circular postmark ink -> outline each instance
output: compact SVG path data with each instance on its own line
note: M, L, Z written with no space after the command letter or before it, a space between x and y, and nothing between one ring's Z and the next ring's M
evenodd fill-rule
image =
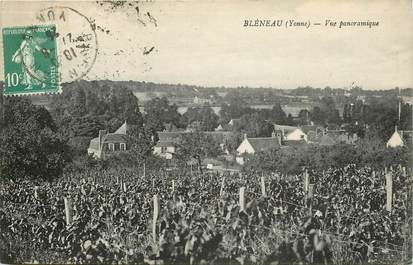
M58 67L59 78L59 83L69 83L81 79L89 73L95 63L98 52L98 42L94 24L87 17L71 7L61 6L52 6L39 11L35 18L41 22L47 24L51 24L56 26L56 32L47 32L48 38L55 38L57 43L57 58L50 58L51 63ZM44 55L47 56L47 50Z

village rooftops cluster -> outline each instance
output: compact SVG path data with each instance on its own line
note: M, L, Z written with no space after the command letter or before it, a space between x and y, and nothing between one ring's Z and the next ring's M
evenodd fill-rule
M273 149L289 147L293 146L298 147L310 144L315 144L323 146L329 146L342 143L349 144L355 144L358 139L356 134L350 135L343 129L330 130L321 126L307 125L298 127L285 125L273 124L273 131L271 137L249 137L244 133L244 138L236 150L236 160L239 164L243 164L245 155L252 155L258 152L268 151ZM109 133L105 130L100 130L98 137L92 139L87 152L97 158L102 158L106 155L127 150L127 132L128 126L126 122L113 133ZM162 131L157 132L159 140L153 148L153 153L168 160L172 159L177 150L182 135L191 133L191 131ZM412 140L413 131L399 131L396 126L395 131L386 144L387 147L398 147L406 145L407 142ZM221 129L214 131L201 132L210 136L220 144L223 154L231 155L227 148L227 142L234 133L233 131L225 131ZM235 119L230 121L229 125L233 124L237 122Z

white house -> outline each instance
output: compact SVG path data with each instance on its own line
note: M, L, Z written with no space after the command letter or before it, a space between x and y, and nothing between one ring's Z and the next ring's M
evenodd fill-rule
M119 151L127 151L126 141L127 143L127 129L128 127L126 121L122 126L117 129L114 133L109 133L105 130L99 130L99 136L91 140L88 150L88 154L92 155L96 158L102 158L103 155L113 153Z
M244 135L244 139L241 143L237 149L238 154L236 159L237 163L243 165L245 161L243 155L248 154L254 154L254 153L262 151L266 151L280 147L282 143L281 142L281 138L277 135L273 133L272 137L250 138L247 137L247 135Z
M282 138L282 140L289 141L303 141L308 142L307 135L301 129L297 127L284 125L280 125L274 124L274 131L277 132L281 132Z
M170 141L159 141L154 147L153 154L157 155L166 159L172 159L173 155L176 151L176 145L174 142Z
M391 148L397 147L404 146L404 142L402 138L402 137L397 130L397 126L395 129L395 131L386 144L387 147L393 147Z

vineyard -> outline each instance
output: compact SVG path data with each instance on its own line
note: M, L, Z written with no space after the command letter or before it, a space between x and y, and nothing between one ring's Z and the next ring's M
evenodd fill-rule
M94 171L66 175L59 180L37 184L26 181L3 183L0 193L0 247L1 261L8 263L56 263L215 264L389 264L401 263L412 259L411 233L412 225L411 171L398 166L380 171L348 164L345 168L327 170L323 172L303 171L302 175L286 176L275 174L208 173L170 172L156 171L143 174L127 170L117 171ZM389 192L388 178L391 182Z

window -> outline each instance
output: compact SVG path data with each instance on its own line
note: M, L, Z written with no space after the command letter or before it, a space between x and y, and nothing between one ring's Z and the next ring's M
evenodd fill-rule
M167 147L161 147L161 153L166 153L167 151Z
M120 149L121 151L125 151L126 149L126 144L124 143L120 143Z
M109 143L108 146L109 151L114 151L114 144L113 143Z

